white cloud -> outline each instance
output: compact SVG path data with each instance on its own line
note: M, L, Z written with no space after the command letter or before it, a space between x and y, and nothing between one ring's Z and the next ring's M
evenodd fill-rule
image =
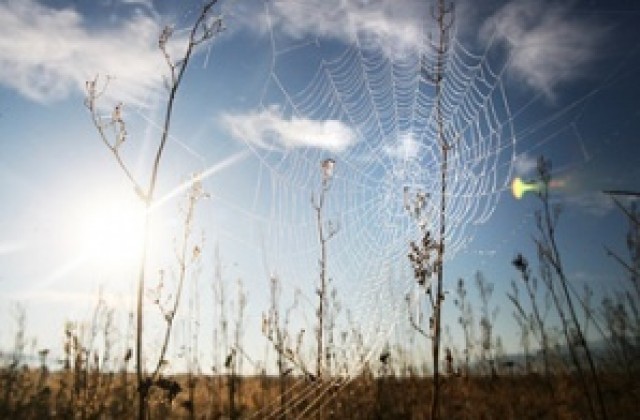
M276 0L269 3L269 18L272 25L293 37L314 36L332 38L348 43L354 42L354 35L359 34L365 39L374 41L387 55L391 55L420 49L423 44L423 30L428 14L424 2L416 1L403 1L400 7L397 0L314 0L302 1ZM262 21L263 28L267 21Z
M141 104L147 102L149 95L160 86L161 76L166 68L157 46L161 29L157 21L147 16L137 14L112 26L99 29L91 29L83 17L73 9L51 9L32 0L9 0L0 4L0 84L15 89L21 94L35 101L45 102L62 99L74 92L84 92L85 81L94 78L97 74L114 76L109 94L125 102ZM184 40L176 39L175 44L184 45Z
M521 176L521 177L534 175L534 173L537 167L537 162L538 158L531 156L525 152L517 155L514 160L513 165L513 169L516 176Z
M552 3L542 0L518 0L507 4L497 11L481 28L481 35L486 41L495 33L496 38L506 44L511 55L511 70L513 74L522 79L531 87L541 91L548 97L552 99L556 85L573 79L584 71L584 66L594 57L596 48L604 35L604 29L592 21L571 15L569 7L559 2Z
M392 158L406 162L417 158L420 150L420 144L416 140L413 133L406 133L399 136L395 144L390 146L385 146L384 150L386 154Z
M304 118L292 117L288 118L283 115L279 107L273 106L260 111L243 114L224 114L221 119L222 123L234 138L254 144L262 148L271 149L281 147L289 149L299 147L308 147L324 149L334 152L342 152L356 142L356 136L352 129L338 120L313 120Z

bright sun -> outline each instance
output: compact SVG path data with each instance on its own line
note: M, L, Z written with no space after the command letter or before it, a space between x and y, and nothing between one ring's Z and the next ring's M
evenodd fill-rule
M129 199L113 196L88 200L79 208L77 219L72 222L75 227L75 244L89 263L99 268L122 268L138 261L143 239L144 219L145 215L143 203L133 197Z

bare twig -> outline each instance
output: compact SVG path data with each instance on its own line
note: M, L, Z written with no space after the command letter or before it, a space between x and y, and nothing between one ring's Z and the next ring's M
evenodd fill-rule
M142 349L143 345L143 301L147 252L148 248L150 224L149 214L154 198L161 160L169 134L175 99L190 59L196 47L210 39L224 29L221 18L211 16L213 8L218 0L209 0L203 6L200 13L190 31L188 45L184 54L179 60L174 61L166 49L168 41L172 34L171 28L165 28L159 37L158 46L166 61L171 78L167 84L168 90L168 98L165 110L163 126L159 144L156 150L146 189L142 187L142 183L134 176L120 155L120 148L125 141L127 135L125 122L122 117L122 104L118 104L114 109L110 120L106 124L103 118L98 116L96 102L103 94L108 84L109 78L103 86L99 87L97 78L86 83L87 95L85 103L90 112L95 126L103 143L111 153L133 187L137 195L144 203L147 211L144 223L144 234L143 245L140 257L140 265L138 277L136 311L136 374L138 385L139 400L138 415L139 420L146 420L147 415L146 408L149 389L152 383L149 378L144 378ZM114 133L114 140L110 142L105 130L109 126L113 127Z
M320 379L326 370L326 358L325 351L327 311L327 291L328 287L327 268L327 243L337 234L339 227L330 221L325 222L323 213L327 194L330 190L333 178L335 163L334 159L326 159L321 162L322 177L319 197L317 201L313 195L311 201L316 214L316 224L320 245L319 274L319 286L316 291L318 296L317 323L318 321L317 330L316 377Z

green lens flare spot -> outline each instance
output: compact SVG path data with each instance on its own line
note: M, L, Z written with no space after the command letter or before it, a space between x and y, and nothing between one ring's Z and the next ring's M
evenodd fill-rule
M541 190L541 186L539 182L524 182L520 177L516 177L513 181L511 187L513 195L516 199L521 199L524 194L528 192L537 192Z

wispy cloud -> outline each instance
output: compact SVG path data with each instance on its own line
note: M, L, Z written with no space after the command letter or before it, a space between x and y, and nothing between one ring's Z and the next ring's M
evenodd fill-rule
M133 14L130 18L121 20L108 27L92 28L83 16L73 9L52 9L33 0L8 0L0 4L0 84L13 88L21 94L35 101L46 102L62 99L74 92L83 92L86 80L92 79L97 73L114 77L110 90L111 95L129 103L144 104L152 92L159 87L165 66L156 44L161 28L156 20L142 14ZM184 40L175 39L176 44L183 45Z
M396 0L376 0L372 1L354 0L316 0L302 1L276 0L269 3L269 18L272 26L295 38L313 36L336 39L348 43L354 43L356 33L364 39L375 42L382 51L389 55L401 53L408 50L413 51L421 48L423 41L423 31L428 7L421 1L403 1L400 6ZM263 28L267 21L263 21Z
M513 167L515 175L524 177L533 175L536 169L537 165L537 157L531 156L525 152L517 155L513 162Z
M416 140L412 133L406 133L399 136L395 144L387 146L384 149L385 153L392 158L402 161L409 161L417 158L420 150L420 144Z
M222 114L221 121L224 126L234 138L254 144L261 148L271 149L281 147L289 148L306 147L323 149L335 152L343 151L356 142L356 136L352 129L339 120L316 120L294 117L285 117L279 107L273 106L259 111L242 114Z
M560 2L551 2L543 0L518 0L507 4L497 11L481 28L481 36L488 40L494 33L498 41L505 42L511 56L511 70L514 75L522 79L531 87L541 91L549 98L553 98L555 88L560 84L571 80L585 72L584 66L594 58L595 52L604 35L604 28L593 21L572 15L569 6Z

